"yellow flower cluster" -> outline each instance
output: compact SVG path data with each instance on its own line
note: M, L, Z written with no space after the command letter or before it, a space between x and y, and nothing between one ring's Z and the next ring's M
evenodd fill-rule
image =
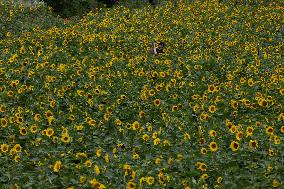
M123 6L116 6L112 9L97 9L78 20L63 20L52 27L46 28L38 26L17 36L13 30L7 31L0 41L0 160L1 164L0 175L5 187L13 187L17 186L37 188L44 185L53 188L188 188L244 188L248 186L259 188L282 187L284 114L283 18L283 6L276 2L266 4L266 1L238 1L198 0L190 2L185 0L165 1L154 9L149 5L139 9L133 9ZM152 42L163 42L165 46L162 53L155 55L150 51ZM5 16L10 19L23 12L14 7L12 12Z

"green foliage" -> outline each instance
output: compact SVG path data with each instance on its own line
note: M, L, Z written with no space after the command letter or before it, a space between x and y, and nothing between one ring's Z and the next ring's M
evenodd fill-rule
M282 5L277 3L265 4L235 4L216 0L196 1L176 0L162 3L154 9L149 4L138 9L133 9L128 2L119 4L111 9L96 9L81 18L63 19L55 16L46 6L26 7L0 3L0 150L0 188L112 188L116 189L125 188L179 188L283 188L284 154L284 121L283 46ZM151 50L153 41L166 43L162 54L154 55Z
M66 1L58 0L44 0L44 1L48 6L52 7L54 12L64 18L66 18L74 16L81 16L88 13L89 11L104 7L110 8L114 6L115 5L120 5L128 7L132 9L135 8L140 8L144 6L149 4L149 0L64 0ZM159 4L160 0L156 0L156 3Z
M2 5L0 1L0 10L1 14L0 21L0 39L4 39L7 32L11 30L16 37L26 32L33 32L37 29L47 29L56 25L60 26L64 24L63 19L58 18L52 11L42 4L38 4L34 6L26 6L19 4L14 4L11 6L8 4L3 4Z
M52 7L54 12L60 15L65 18L70 17L76 15L82 15L88 11L92 8L91 5L93 6L94 5L90 2L94 2L94 0L92 1L73 0L44 0L44 1L48 6Z

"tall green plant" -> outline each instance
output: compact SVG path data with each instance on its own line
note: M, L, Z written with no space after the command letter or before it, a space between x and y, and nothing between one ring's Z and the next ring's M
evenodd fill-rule
M44 0L45 3L49 6L53 8L53 11L63 17L70 17L76 15L81 15L91 9L91 5L89 1L75 0Z

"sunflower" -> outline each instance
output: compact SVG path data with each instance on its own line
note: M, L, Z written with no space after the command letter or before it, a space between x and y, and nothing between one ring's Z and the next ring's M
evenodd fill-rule
M150 137L149 136L148 134L144 134L142 137L142 138L144 141L148 141Z
M99 188L101 184L94 178L94 180L93 178L90 182L91 186L91 188L98 189Z
M275 155L275 153L273 149L269 149L268 151L268 155L271 157Z
M202 155L206 155L207 153L207 149L203 147L203 149L202 147L200 151Z
M122 95L119 97L123 100L126 99L126 95Z
M144 184L145 181L146 183L146 178L145 177L141 177L139 180L140 184L140 186L143 186Z
M250 140L249 142L249 146L252 148L257 148L258 146L258 141L256 140Z
M0 108L0 112L3 113L8 109L3 105L1 105ZM1 90L0 89L0 91L1 91Z
M110 114L109 113L105 113L104 115L104 119L105 121L109 120L110 116Z
M246 79L242 77L240 79L240 83L243 84L246 82Z
M258 128L261 124L261 122L257 121L256 120L255 124Z
M13 148L16 152L21 152L22 150L22 146L20 144L16 144Z
M216 110L216 106L212 105L210 106L209 107L209 111L210 113L214 113Z
M266 133L266 134L271 135L273 135L274 131L273 127L269 126L265 129Z
M97 88L94 90L95 95L96 93L98 96L101 92L101 90Z
M53 171L55 172L59 172L59 171L61 168L62 162L60 161L56 161L53 167Z
M178 110L178 106L177 105L173 105L172 108L172 112L173 112Z
M214 102L217 103L222 101L223 100L221 96L218 96L216 97Z
M150 176L149 175L146 179L146 181L148 185L152 185L153 184L155 180L154 177Z
M139 113L139 117L142 118L145 116L145 112L144 111L140 111Z
M254 128L252 126L248 126L246 130L246 137L249 137L253 135Z
M131 172L131 166L128 164L124 164L123 167L124 171L127 172Z
M135 189L136 188L136 184L132 181L129 181L127 184L127 189Z
M36 133L38 130L37 126L36 125L32 125L30 128L30 132L32 133Z
M86 160L85 163L84 163L87 168L90 168L92 165L92 161L90 160Z
M20 127L20 134L24 136L27 135L27 129L24 127Z
M163 143L164 146L170 146L170 141L168 140L164 140Z
M258 101L259 106L264 107L266 107L268 104L267 100L262 98L261 97Z
M78 124L80 125L75 125L74 128L76 128L76 131L82 131L84 127L82 124Z
M230 132L233 133L237 132L237 127L234 125L232 125L230 129Z
M165 76L166 78L166 73L162 71L160 72L159 73L160 77L164 78Z
M62 134L61 141L65 143L69 143L71 140L70 136L68 134L64 134L63 136Z
M218 136L217 135L217 132L214 130L210 130L209 132L209 136L214 137Z
M217 179L217 183L220 184L223 182L223 179L220 175Z
M160 139L158 138L157 137L154 141L154 145L156 145L160 144Z
M249 107L251 103L250 102L249 100L244 100L244 105L247 107Z
M238 107L238 102L233 100L232 99L230 104L233 109L237 109Z
M135 153L134 153L132 157L135 161L136 160L140 158L139 154Z
M84 184L85 183L87 179L86 176L80 176L79 181L80 184Z
M192 96L193 101L194 100L198 100L199 96L199 95L196 94Z
M173 99L177 99L178 97L178 95L176 94L172 94L171 97Z
M55 118L52 116L51 116L46 119L48 119L48 123L50 126L52 122Z
M140 125L138 121L136 121L132 123L132 129L134 130L138 130L140 127Z
M148 91L149 96L154 96L156 92L154 92L156 91L152 89Z
M208 88L208 92L212 92L211 93L215 92L215 86L213 85L209 85Z
M1 122L0 120L1 124L1 127L5 128L6 127L7 127L8 120L7 122L6 118L1 118Z
M283 88L279 90L280 93L283 97L284 93L284 88Z
M20 160L20 156L18 155L17 154L14 158L14 159L15 162L19 162Z
M218 146L216 142L212 141L214 142L210 142L209 147L212 152L214 152L218 150Z
M235 152L236 151L239 149L239 143L235 141L232 141L230 145L231 150Z
M52 100L51 102L50 100L50 107L54 108L56 104L56 101Z
M203 112L202 113L200 116L200 119L203 121L207 121L209 117L209 115L207 113Z
M109 114L111 114L113 112L113 108L111 107L107 107L107 109L106 109Z
M121 99L117 99L116 102L117 104L121 104Z
M140 71L139 71L138 75L139 77L143 77L145 74L146 73L142 70Z
M46 136L50 137L54 134L54 130L51 128L47 128L46 131Z
M41 117L41 115L39 114L35 114L34 116L34 120L37 121L39 121Z
M281 121L281 120L284 121L284 113L282 113L278 116L278 120Z
M249 86L252 87L254 84L254 82L252 78L249 78L251 79L247 79L249 80L247 81Z
M94 166L94 170L97 176L98 175L101 173L101 172L98 165L96 165Z
M42 130L41 133L42 135L46 135L46 129L44 130Z
M190 82L189 85L189 87L194 87L195 86L195 82Z
M281 126L280 131L282 133L284 133L284 126Z
M200 138L199 141L200 144L203 145L206 143L206 139L204 138Z
M102 149L100 148L99 147L96 151L96 153L97 157L101 157L102 153Z
M199 167L197 169L203 172L207 170L207 165L205 163L201 162L197 162L196 165L197 166Z
M206 174L202 174L200 178L201 180L205 180L209 177L208 174L204 173Z
M7 94L8 97L12 97L14 93L13 91L8 91Z
M193 107L193 111L196 112L198 111L199 107L198 103L197 105L196 103Z
M189 133L184 133L184 135L183 136L185 141L190 140L191 137Z
M131 129L132 128L132 124L128 123L125 125L126 130L127 129Z
M154 102L155 107L156 106L160 106L161 102L160 99L155 99Z
M169 92L171 88L171 85L169 84L168 83L165 87L166 91Z
M157 92L161 91L163 87L162 85L156 85L155 88Z
M279 187L280 186L280 182L278 180L274 179L272 182L272 187L275 188Z
M95 126L96 122L94 119L90 119L86 122L91 126Z
M9 145L7 144L1 144L1 149L2 153L7 153L9 150Z
M53 113L49 110L45 112L46 117L49 118L47 117L52 117L53 115Z
M104 104L99 104L98 107L99 111L103 111L104 107Z
M203 95L202 98L203 102L205 102L208 98L208 96L207 95Z
M242 131L240 131L236 133L236 139L240 141L242 139L243 135L244 135Z
M273 139L274 139L274 143L275 145L279 145L281 142L280 138L278 136L274 136Z
M24 120L23 121L23 117L16 117L16 123L21 124L23 124Z
M120 119L116 119L115 122L116 125L121 126L122 125L122 121Z
M109 155L107 152L104 157L105 162L108 163L109 163L110 160Z

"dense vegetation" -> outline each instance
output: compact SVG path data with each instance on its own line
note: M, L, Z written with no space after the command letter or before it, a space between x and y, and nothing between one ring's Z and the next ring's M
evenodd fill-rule
M25 5L32 5L36 4L43 3L52 8L53 13L58 15L62 17L63 18L68 18L74 16L81 16L87 12L93 10L97 8L111 8L116 5L124 6L128 6L130 8L138 8L148 4L152 5L154 8L160 1L158 0L10 0L10 3L14 4L18 4L21 3Z
M231 1L178 1L165 1L155 8L148 4L138 9L132 9L127 6L117 5L110 9L96 8L81 18L64 19L54 16L50 9L41 4L35 7L26 8L22 6L0 3L0 179L0 188L141 188L283 188L284 156L283 142L284 124L283 29L283 6L282 1L238 3ZM155 41L165 43L163 54L153 55L150 44Z

